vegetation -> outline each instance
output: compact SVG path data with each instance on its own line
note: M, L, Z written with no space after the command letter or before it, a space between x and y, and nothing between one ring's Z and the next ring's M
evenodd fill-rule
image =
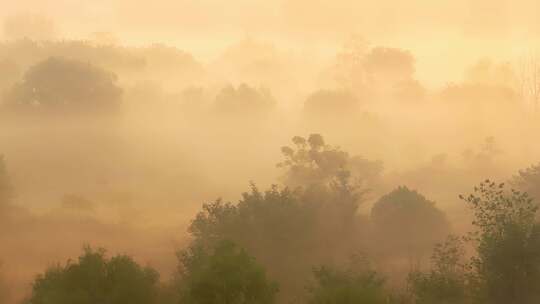
M388 303L388 296L384 288L384 281L377 272L369 271L339 270L326 267L321 267L314 270L315 284L310 289L310 294L307 303L314 304L351 304L355 303L378 304Z
M362 233L363 218L355 215L358 204L358 197L342 184L334 187L311 187L305 190L300 189L294 192L274 186L262 193L253 185L250 192L244 193L242 198L236 205L219 200L203 206L203 211L198 214L190 226L190 231L194 238L193 243L205 246L216 244L223 240L231 240L243 247L268 269L269 275L279 281L282 295L286 297L301 294L305 287L302 279L309 275L313 265L322 264L345 257L362 245L359 237ZM341 239L334 238L335 234L341 234ZM313 253L308 256L304 255L307 250Z
M519 171L512 179L511 182L512 186L513 186L520 190L520 191L528 193L532 198L536 199L540 199L540 164L536 164L529 167Z
M295 191L275 185L262 193L255 185L235 204L218 200L204 205L189 227L193 239L187 248L178 252L179 265L174 280L165 284L160 283L158 273L151 268L138 265L132 258L123 255L107 258L104 250L94 250L87 246L78 261L50 267L34 281L28 304L109 303L171 304L176 303L259 303L266 304L289 301L345 304L350 303L461 304L535 304L540 298L540 227L536 222L537 205L527 194L487 180L474 188L474 193L462 198L472 211L474 229L464 237L449 236L444 243L435 244L451 232L450 227L444 213L422 195L406 187L399 187L375 201L369 219L358 213L365 193L350 183L352 158L340 150L326 145L321 135L313 134L307 140L301 137L292 138L298 149L282 148L285 160L279 165L286 170L285 179L296 186ZM367 263L353 264L346 270L335 266L359 253L368 258L376 253L383 256L383 263L404 257L417 258L432 250L431 266L428 270L415 269L408 274L406 292L390 287L384 275ZM3 160L0 167L0 196L4 203L9 202L12 192ZM532 169L521 173L521 181L530 179ZM468 254L466 248L475 249Z
M474 193L463 198L469 205L473 212L475 220L472 224L477 228L469 237L476 247L476 255L471 260L471 264L478 287L477 296L489 303L537 303L540 299L540 238L540 227L536 222L537 204L525 193L513 189L505 190L505 183L498 184L490 180L486 180L476 187Z
M115 111L119 106L122 90L117 86L115 75L103 69L88 63L62 58L51 57L33 66L24 74L22 82L15 84L9 92L5 101L7 106L17 110L32 111L38 110L42 111L87 113ZM64 86L68 81L71 86Z
M437 208L434 202L428 200L422 195L415 191L411 190L406 187L398 187L398 188L380 198L374 205L371 212L371 216L378 242L383 247L388 247L383 251L395 256L404 256L413 259L419 259L430 252L435 244L446 237L450 231L449 225L444 213Z
M469 271L468 266L465 261L463 244L460 238L451 235L445 242L436 245L431 259L432 265L432 269L426 273L419 271L414 271L409 274L408 280L409 288L413 296L414 302L418 304L454 304L467 303L470 296L469 285L470 281L468 275Z
M270 304L275 302L275 297L278 289L276 284L268 279L263 268L243 250L230 241L221 241L210 248L201 246L194 246L179 254L181 279L180 280L180 303L209 304L217 303L230 304Z
M231 115L232 114L241 115L248 114L252 117L254 115L258 117L265 114L274 106L275 102L274 98L268 89L260 88L262 89L253 88L245 84L242 84L236 88L232 86L225 87L219 92L215 99L215 107L218 112Z
M284 181L285 185L293 188L298 187L304 187L314 185L327 185L339 180L351 183L356 187L360 186L364 183L370 184L376 181L383 169L382 161L370 161L365 159L360 156L350 156L347 152L343 151L338 147L333 147L326 144L324 138L319 134L311 134L307 139L300 136L292 137L293 147L285 146L281 148L282 153L285 159L277 165L285 170Z
M58 304L79 303L83 304L102 303L119 304L123 303L146 304L154 303L158 292L158 284L159 274L151 268L138 265L132 258L122 255L106 258L104 250L96 250L86 247L76 263L69 261L64 265L58 265L51 267L37 277L33 284L31 297L28 301L29 304Z
M156 3L151 10L132 10L130 1L116 0L80 5L61 5L73 14L60 24L42 15L8 14L21 3L7 4L0 48L0 156L0 196L0 304L467 304L540 304L540 182L539 145L540 61L532 56L519 64L515 58L483 59L465 68L463 80L452 82L441 76L444 70L458 76L460 67L448 54L428 54L439 45L423 38L438 37L421 17L401 26L411 3L340 0L347 2L294 0L253 3L202 1ZM490 26L510 26L511 49L496 52L510 56L527 47L516 42L528 31L515 26L512 14L516 9L538 11L521 4L506 10L492 1L471 0L461 29L449 31L447 11L464 7L462 3L431 5L441 10L432 14L459 52L451 55L469 65L471 56L466 47L470 41L488 41L485 50L497 45L495 37L472 28L475 15L502 20L488 20ZM335 38L360 29L372 41L401 42L415 47L418 55L397 45L376 45L354 35L340 50ZM143 45L146 39L172 34L175 44L186 46L196 41L196 51L206 53L204 63L186 50L160 43ZM219 54L210 49L236 36L234 22L240 22L245 37ZM84 244L101 245L109 251L130 253L110 256L102 249L86 246L80 256L55 265ZM53 3L34 5L35 0L24 0L22 6L62 14ZM412 35L423 43L400 38L400 31L416 29L420 23L423 29ZM62 24L69 25L70 36L81 35L77 40L62 37ZM251 37L259 31L280 44ZM290 26L297 36L275 34ZM85 32L102 17L98 32ZM278 16L280 24L272 29L267 22ZM110 24L130 34L109 32ZM458 196L481 180L470 195ZM220 28L207 22L233 23ZM216 35L220 39L208 42L206 35ZM159 26L168 26L167 33L158 33ZM514 174L522 164L534 164ZM236 11L240 5L250 18ZM164 7L168 14L155 13ZM520 26L529 21L520 17Z

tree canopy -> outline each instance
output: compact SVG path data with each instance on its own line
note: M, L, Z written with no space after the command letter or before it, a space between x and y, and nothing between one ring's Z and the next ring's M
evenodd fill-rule
M179 254L180 266L180 303L193 304L213 304L217 303L228 304L269 304L274 303L276 294L278 290L277 284L268 279L264 270L257 262L242 249L230 241L222 240L212 246L193 246Z
M69 261L64 265L58 265L50 267L42 274L38 275L33 284L31 295L27 303L34 304L92 304L96 303L117 304L131 303L136 304L154 304L158 291L158 284L159 274L151 268L138 265L130 256L120 255L110 258L106 257L104 250L96 250L86 247L83 254L79 257L77 262Z
M532 198L536 199L540 199L540 164L536 164L529 167L519 171L511 180L511 184L518 189L529 194Z
M353 269L345 270L330 268L325 266L314 269L313 273L315 281L313 285L309 288L309 294L307 303L312 304L354 304L358 303L373 304L379 304L388 303L388 296L384 287L384 280L380 275L373 271L369 270L358 271Z
M14 109L29 111L31 110L59 112L79 112L87 114L114 111L118 109L123 91L116 83L116 75L90 63L58 57L50 57L27 70L23 77L22 81L16 84L7 92L6 105Z
M241 115L247 114L252 115L262 115L267 113L272 109L275 104L274 98L269 90L264 88L255 88L246 84L242 84L237 87L232 86L228 86L222 89L215 98L215 109L221 113Z
M378 244L383 248L388 247L383 251L390 253L399 255L404 254L410 258L420 258L425 254L431 251L432 247L438 242L446 237L450 230L449 224L444 213L435 206L435 203L427 199L419 193L404 186L402 186L383 196L376 202L372 209L371 214L377 240L379 240Z
M348 152L343 151L338 147L327 145L322 135L314 133L307 138L296 136L292 138L293 147L285 146L281 148L282 153L285 159L276 166L285 169L284 183L293 188L301 186L320 185L329 184L337 180L341 179L353 184L373 182L378 178L383 169L382 162L366 160L360 156L350 156Z
M476 254L471 260L471 264L478 287L476 291L477 297L488 303L501 304L518 303L522 304L537 303L540 299L540 226L536 221L537 205L527 193L512 189L507 190L504 183L496 183L490 180L486 180L474 188L474 193L462 198L472 210L474 215L473 226L477 229L468 236L475 246Z
M451 236L444 243L440 243L435 246L431 259L432 268L429 272L424 272L417 270L410 273L408 279L408 284L414 298L415 303L420 304L465 304L470 297L470 281L468 275L468 266L465 260L465 251L463 243L459 237Z

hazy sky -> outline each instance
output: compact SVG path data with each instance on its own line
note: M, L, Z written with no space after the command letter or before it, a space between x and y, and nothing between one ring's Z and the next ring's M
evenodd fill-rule
M385 45L406 48L412 51L417 59L418 77L429 83L437 83L432 76L432 71L446 70L446 80L453 80L462 76L463 66L484 57L494 57L506 61L524 52L536 48L540 22L537 18L540 4L533 0L510 1L506 0L468 0L446 1L418 0L407 1L399 0L363 1L345 0L175 0L131 1L125 0L23 0L15 1L1 0L7 2L2 5L0 18L24 12L44 14L54 21L61 35L69 37L86 37L93 32L113 32L126 44L143 44L151 42L164 42L190 51L203 60L209 60L217 56L226 46L243 37L248 36L275 43L281 47L326 54L334 52L351 33L359 34L374 45Z

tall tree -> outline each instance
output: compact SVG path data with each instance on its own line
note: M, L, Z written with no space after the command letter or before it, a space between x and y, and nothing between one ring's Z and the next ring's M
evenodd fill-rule
M420 304L466 304L470 298L470 284L468 266L465 257L465 250L461 239L455 236L451 236L443 243L436 245L431 258L432 267L429 272L424 272L417 270L412 272L408 278L408 285L413 297L415 303Z
M540 164L536 164L524 169L519 171L511 180L511 184L518 189L529 194L533 198L537 200L540 199Z
M326 143L322 135L315 133L306 138L299 136L292 137L292 142L295 146L285 146L281 148L282 153L285 159L276 166L285 170L284 183L292 188L299 187L308 187L311 185L327 185L339 180L356 185L363 183L370 185L377 180L383 169L382 161L370 161L358 156L352 156L338 147L334 147Z
M278 289L276 284L268 279L263 268L257 264L255 260L244 251L232 242L224 240L212 246L202 246L198 244L179 254L180 266L180 303L193 304L269 304L274 303Z
M388 303L388 296L384 287L384 280L380 275L373 271L364 269L364 270L349 269L345 270L327 267L320 267L313 270L314 280L314 284L309 287L309 294L307 303L312 304L370 304L379 304Z
M535 221L538 206L526 192L521 192L513 189L507 190L504 183L499 184L487 179L474 188L474 193L462 198L469 206L473 212L474 218L473 224L476 230L471 233L469 238L475 245L477 252L471 263L478 283L477 297L488 303L499 304L521 304L538 303L540 299L540 225Z
M117 78L114 74L90 63L57 57L51 57L31 67L24 75L22 81L14 85L7 95L6 100L7 106L16 109L28 111L33 110L60 112L82 112L86 114L109 112L117 110L121 99L122 90L116 83Z
M303 279L309 275L312 266L346 258L361 246L363 218L357 215L358 199L351 189L336 186L335 188L317 187L292 192L287 189L279 189L276 185L263 193L253 186L250 192L244 193L242 198L237 204L227 203L220 200L205 205L190 226L190 231L194 238L194 244L212 245L226 239L232 240L247 250L269 270L269 275L277 280L282 288L281 296L288 298L304 293Z
M404 257L419 260L429 253L434 245L440 240L445 238L450 231L449 224L444 213L436 207L435 203L429 200L419 193L406 187L399 187L380 198L374 205L371 212L371 218L374 226L378 249L391 257Z

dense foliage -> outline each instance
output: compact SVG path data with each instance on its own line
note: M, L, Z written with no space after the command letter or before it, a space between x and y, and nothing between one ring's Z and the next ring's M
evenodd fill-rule
M116 78L114 74L92 64L70 59L51 57L31 67L24 75L22 81L16 84L8 91L5 103L9 108L18 110L33 111L74 112L86 113L117 111L123 90L116 84ZM65 83L71 83L67 87Z
M478 297L489 303L514 303L527 304L540 302L540 227L536 221L537 205L526 193L512 189L508 191L503 183L499 184L487 179L474 189L474 193L463 198L472 209L475 219L473 223L476 229L469 237L475 246L477 253L471 260L471 264L478 283Z
M282 148L286 160L281 163L287 182L296 184L294 190L275 185L262 192L254 184L236 204L220 200L205 204L190 225L191 243L177 254L179 265L173 280L163 285L154 269L140 266L127 256L106 257L104 251L87 248L78 261L51 267L37 277L33 285L28 304L91 304L95 303L174 304L183 303L206 304L283 303L288 301L316 304L384 304L534 304L540 299L540 227L536 220L538 207L528 194L488 180L479 184L469 196L459 196L472 210L472 231L463 237L448 236L451 230L445 214L421 194L404 186L393 190L376 201L369 217L362 215L360 209L365 193L358 183L351 183L351 158L344 152L326 145L320 135L315 134L306 139L297 136L293 140L298 149ZM431 264L429 268L418 266L408 273L405 290L386 279L388 273L378 269L382 265L368 263L374 261L393 264L397 273L404 257L418 261L431 251ZM0 198L9 203L12 193L4 163L0 162ZM338 266L359 254L366 258L367 263L353 264L346 270ZM521 181L533 180L531 170L521 173Z
M216 303L229 304L269 304L274 303L278 289L276 284L268 279L263 268L257 264L255 260L232 242L223 240L211 247L195 246L179 254L180 264L180 303L193 304L212 304Z
M432 251L433 246L447 235L450 231L449 225L444 213L436 207L434 202L430 201L416 191L408 189L407 187L399 187L380 198L372 208L371 215L377 239L382 248L386 248L382 251L395 256L403 256L416 259L420 258Z
M352 265L346 270L324 266L318 267L313 270L314 282L309 288L309 294L307 303L312 304L352 304L356 303L377 304L388 303L388 295L384 285L384 279L376 272L366 267L353 267L356 265Z
M310 273L312 265L328 263L336 259L343 259L361 246L363 218L356 215L358 204L358 196L344 185L337 184L332 187L312 187L294 192L274 186L265 192L261 192L253 185L251 191L243 194L243 198L237 204L227 203L219 200L203 206L203 211L198 214L190 227L190 231L194 237L194 244L211 245L226 239L232 240L247 250L267 268L271 277L276 279L281 283L282 294L289 296L301 294L305 284L301 280ZM340 234L340 239L334 236Z
M32 294L27 303L32 304L92 304L96 303L115 304L131 303L136 304L154 304L158 291L158 282L159 276L157 272L151 268L139 266L131 257L122 255L106 258L104 250L94 250L86 247L83 254L76 263L71 261L64 265L58 265L51 267L37 277L32 286Z
M365 159L360 156L350 156L347 152L343 151L339 148L328 145L320 134L311 134L307 139L300 136L292 137L293 147L285 146L281 148L282 153L285 159L279 163L277 167L285 169L284 182L287 186L293 187L316 185L326 185L333 182L337 179L345 180L353 185L374 183L382 172L383 166L380 161L370 161Z
M465 261L463 244L459 237L451 236L446 241L435 246L432 258L432 269L428 272L414 271L409 274L408 282L410 290L414 298L415 303L420 304L454 304L465 303L470 295L468 290L470 281L468 275L468 266Z

